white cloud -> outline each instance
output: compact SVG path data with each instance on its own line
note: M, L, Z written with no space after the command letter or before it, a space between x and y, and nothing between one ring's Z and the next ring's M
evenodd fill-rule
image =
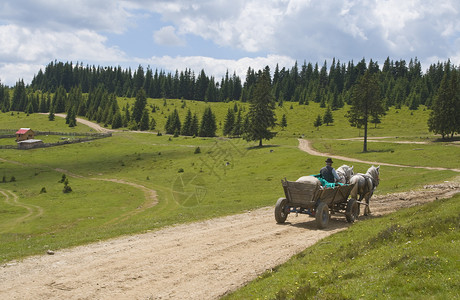
M40 28L47 28L54 31L57 30L84 29L120 33L124 32L128 26L132 25L132 19L134 15L128 11L128 3L124 1L100 0L96 1L90 0L74 0L70 1L54 0L3 0L0 4L0 21L17 24L25 27Z
M39 71L38 66L42 66L55 59L67 61L91 61L99 63L110 62L112 63L126 61L126 55L116 47L106 47L106 37L88 30L79 30L72 32L57 32L47 31L40 29L30 29L12 25L0 26L0 57L2 58L0 71L0 78L2 82L11 85L19 78L30 78ZM22 73L13 71L14 64ZM22 74L16 78L11 75Z
M40 69L44 69L44 65L25 63L0 63L0 72L1 76L0 78L0 82L9 86L14 86L19 79L23 79L26 84L30 83L34 76Z
M153 57L143 60L139 60L146 65L153 65L159 68L173 72L176 70L180 71L190 67L197 75L203 68L208 76L213 76L219 79L224 76L227 71L231 74L236 73L244 81L249 66L257 71L262 69L268 65L273 72L277 63L281 69L283 67L291 68L295 62L292 58L285 56L273 55L269 55L265 57L256 57L254 58L246 57L235 60L222 59L218 59L210 57L194 56L181 56L173 57L167 56L157 57Z
M177 35L174 27L172 26L166 26L157 31L154 32L153 36L155 43L160 44L158 45L173 46L183 46L185 45L185 41Z

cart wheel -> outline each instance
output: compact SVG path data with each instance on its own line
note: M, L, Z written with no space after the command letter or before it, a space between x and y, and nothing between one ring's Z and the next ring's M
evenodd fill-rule
M346 217L347 222L352 223L358 219L360 210L359 204L356 199L350 199L347 204L346 211L345 215Z
M286 203L287 205L287 199L285 198L279 198L277 201L275 208L275 219L277 223L284 223L289 213L287 210Z
M316 210L316 220L317 224L320 229L324 229L328 225L329 219L329 208L327 204L323 202L320 202Z

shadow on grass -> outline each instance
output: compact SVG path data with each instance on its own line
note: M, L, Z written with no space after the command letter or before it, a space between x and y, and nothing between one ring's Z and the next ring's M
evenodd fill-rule
M434 143L451 142L456 142L460 141L460 136L455 136L451 138L449 137L442 139L443 138L438 138L433 140Z
M248 150L259 149L269 148L280 147L280 145L264 145L260 146L256 145L258 146L253 146L245 148Z

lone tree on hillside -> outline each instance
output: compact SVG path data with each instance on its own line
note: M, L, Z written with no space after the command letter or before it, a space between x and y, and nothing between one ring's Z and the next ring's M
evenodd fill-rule
M316 119L315 120L313 125L317 128L318 131L319 129L319 127L323 124L322 121L321 115L318 115Z
M331 122L331 125L334 121L334 119L332 113L331 108L328 106L323 117L323 123L327 125L328 126Z
M371 74L368 69L363 76L359 78L357 84L353 86L351 96L351 107L346 116L352 126L360 128L360 127L364 127L364 137L363 152L367 152L367 132L369 119L372 117L374 118L385 114L385 109L380 94L380 88L376 74Z
M262 140L264 139L269 140L277 134L269 130L269 128L273 128L276 124L275 109L275 102L271 90L270 68L267 65L263 72L259 72L251 101L250 108L247 116L248 118L248 122L243 137L247 141L259 141L259 147L262 147Z
M284 130L285 127L287 127L287 118L285 114L283 114L282 119L280 125L283 130Z
M432 109L428 122L429 131L430 131L436 134L441 134L443 140L447 136L451 135L451 139L455 132L460 132L460 87L458 81L458 72L454 69L448 79L447 73L442 79L438 93L433 102Z

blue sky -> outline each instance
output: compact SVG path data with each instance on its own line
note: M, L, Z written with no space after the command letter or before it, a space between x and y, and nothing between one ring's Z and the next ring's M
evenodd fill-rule
M3 0L0 4L0 82L11 86L22 77L28 84L33 76L51 61L69 61L106 66L119 66L135 69L139 65L173 72L190 68L197 73L203 68L207 74L220 79L227 70L231 73L236 72L244 80L248 66L258 70L268 65L273 69L277 63L281 67L292 67L295 62L330 63L333 57L343 62L373 59L382 65L387 56L394 60L418 58L425 69L432 63L449 59L456 65L460 65L460 1L456 0L373 0L232 0L203 0L197 1L175 0L166 1L138 0L123 1L109 0Z

